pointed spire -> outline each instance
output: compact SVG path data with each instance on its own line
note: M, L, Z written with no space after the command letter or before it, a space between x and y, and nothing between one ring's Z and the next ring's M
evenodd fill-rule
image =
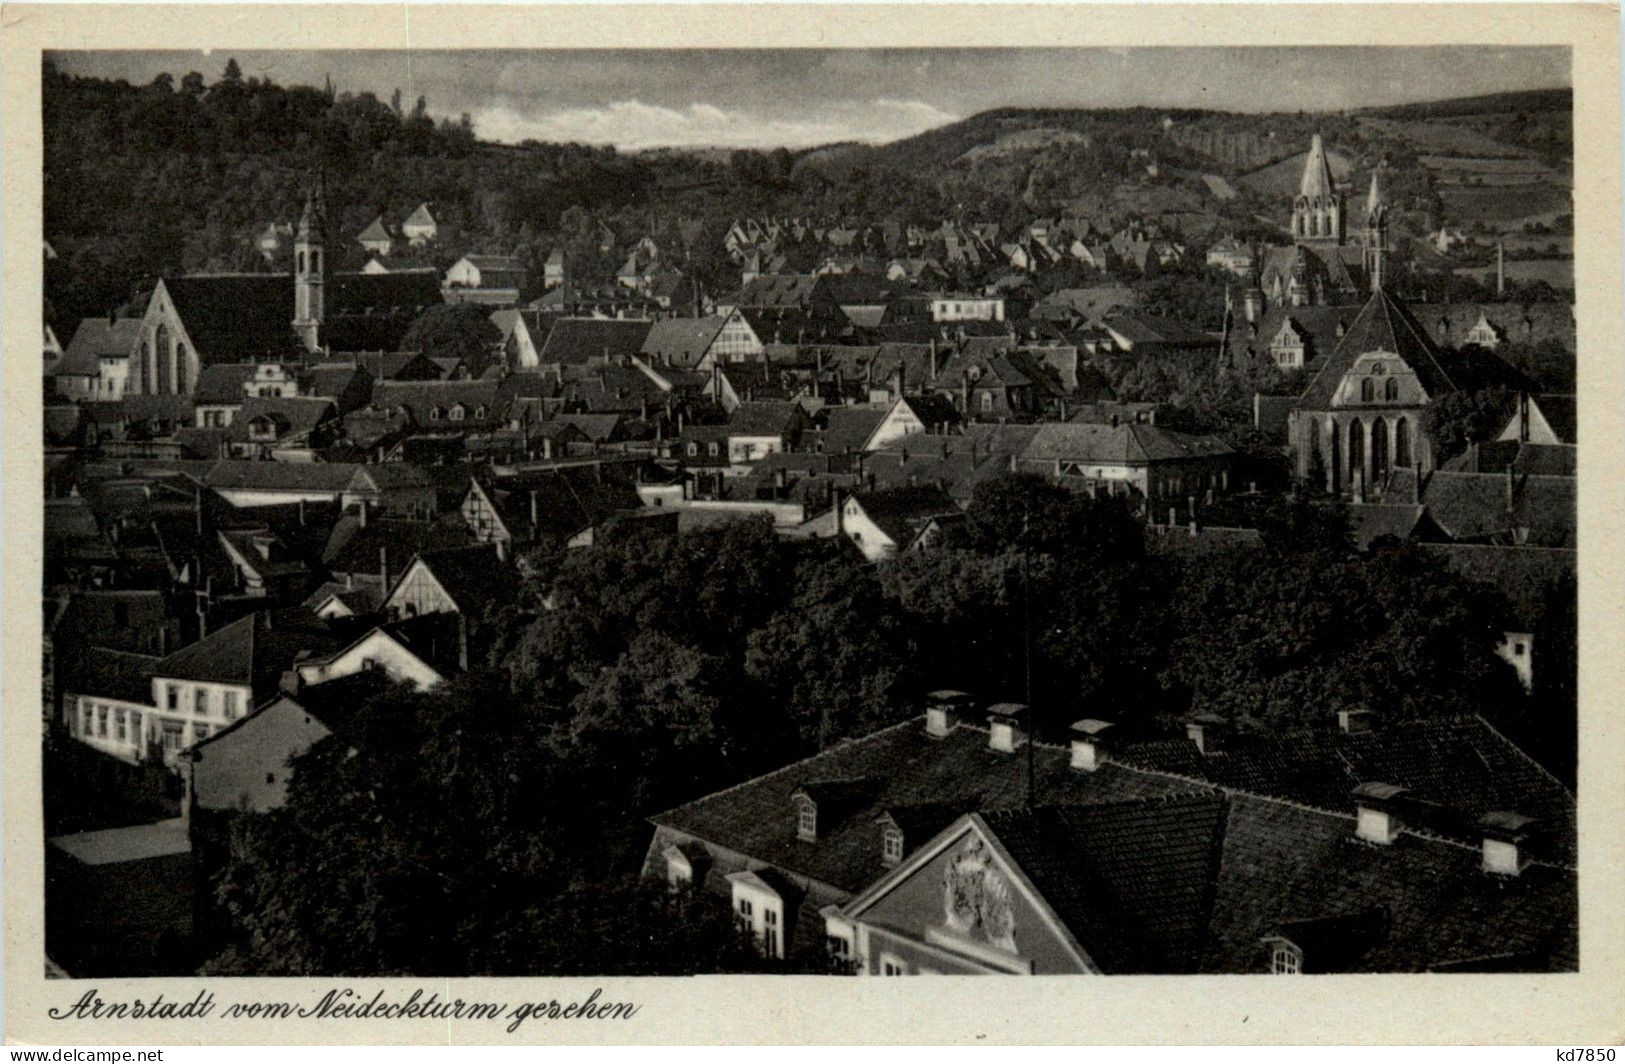
M1373 169L1370 186L1366 200L1366 212L1368 216L1374 215L1378 210L1386 208L1387 204L1379 178L1386 165L1385 160Z
M1300 196L1312 200L1318 199L1325 200L1331 199L1335 188L1325 153L1321 135L1316 132L1312 138L1311 146L1305 163L1305 167L1300 187Z

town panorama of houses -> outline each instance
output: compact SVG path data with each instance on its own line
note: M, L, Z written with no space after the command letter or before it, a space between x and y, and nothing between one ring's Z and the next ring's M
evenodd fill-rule
M662 533L761 516L785 539L845 541L854 566L926 549L952 533L977 485L1012 472L1036 473L1080 492L1123 497L1166 548L1258 536L1208 519L1228 498L1256 493L1225 439L1166 428L1169 411L1114 395L1104 364L1172 360L1217 372L1246 359L1306 372L1302 395L1257 397L1254 426L1291 458L1294 476L1348 500L1357 545L1386 534L1422 541L1480 568L1520 553L1573 569L1574 397L1524 393L1500 432L1442 464L1428 429L1429 406L1485 380L1512 379L1493 349L1510 340L1575 340L1569 306L1408 304L1391 293L1387 204L1379 172L1356 210L1315 139L1277 245L1217 244L1209 260L1237 274L1237 294L1219 333L1141 312L1120 282L1035 296L1030 275L1064 259L1118 272L1177 260L1185 249L1146 223L1104 234L1082 219L1040 220L1019 234L961 221L939 228L741 218L725 236L740 285L722 296L698 292L671 248L645 236L614 278L576 278L561 251L548 260L540 294L517 259L470 253L445 272L390 268L391 254L437 236L432 203L354 234L332 233L313 189L295 225L269 225L259 239L268 257L291 247L292 273L162 276L137 315L82 320L63 350L46 339L45 723L108 760L166 767L185 780L179 818L52 838L51 864L79 904L138 907L150 917L102 929L136 939L187 919L184 899L121 896L131 882L182 894L191 820L201 811L266 812L285 802L289 761L331 733L329 713L370 676L431 688L468 667L467 620L510 592L514 567L636 528ZM920 717L655 817L643 876L716 896L772 957L814 941L863 972L1268 972L1574 967L1574 798L1481 720L1375 728L1355 709L1315 732L1242 740L1210 718L1175 739L1118 740L1111 721L1080 719L1070 746L1028 742L1024 708L944 690L925 699ZM501 335L476 355L400 349L411 323L443 304L475 304ZM830 254L814 273L786 273L776 242L789 231L826 241ZM1007 278L980 291L949 291L945 263L1007 264ZM1528 685L1536 632L1507 630L1500 651ZM373 254L359 273L333 273L327 260L348 240ZM866 226L884 231L888 256L854 251ZM1036 774L1047 803L1023 804Z

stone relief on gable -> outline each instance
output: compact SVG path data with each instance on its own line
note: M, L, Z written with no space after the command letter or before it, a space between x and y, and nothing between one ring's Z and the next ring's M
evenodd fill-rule
M1009 879L995 865L985 841L973 835L955 852L944 868L943 881L945 920L947 929L957 934L1014 953L1014 917Z

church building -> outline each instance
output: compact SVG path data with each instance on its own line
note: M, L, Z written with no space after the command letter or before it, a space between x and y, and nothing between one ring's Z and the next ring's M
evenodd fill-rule
M320 192L310 193L294 234L294 273L195 274L160 278L147 302L126 390L128 394L192 394L204 366L264 362L302 362L332 351L396 351L410 324L427 308L444 302L435 273L407 271L380 274L331 272L325 245L325 214Z
M1257 284L1264 303L1271 307L1343 304L1353 302L1381 283L1387 268L1388 208L1379 183L1380 170L1374 171L1364 208L1363 228L1358 242L1350 242L1348 231L1349 208L1345 188L1335 183L1320 134L1313 137L1291 216L1292 245L1266 248L1262 257ZM1248 307L1257 315L1256 295Z

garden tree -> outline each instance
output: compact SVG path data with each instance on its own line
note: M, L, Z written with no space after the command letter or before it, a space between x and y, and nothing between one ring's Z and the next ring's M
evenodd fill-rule
M966 513L965 533L970 547L985 553L1012 551L1080 555L1096 559L1132 558L1143 552L1143 533L1121 497L1096 499L1074 492L1037 473L1016 473L983 481L976 486Z
M1171 562L1177 592L1166 605L1173 631L1161 672L1171 711L1215 712L1244 726L1272 728L1326 723L1337 708L1368 707L1389 720L1475 713L1503 714L1519 695L1514 677L1493 652L1504 607L1492 591L1464 582L1413 546L1396 546L1363 554L1325 550L1292 552L1236 550L1183 563Z
M490 320L489 309L473 303L454 303L434 306L424 311L408 328L401 341L400 350L418 352L434 357L457 358L463 360L472 377L478 377L491 364L493 346L501 342L501 333Z
M794 742L784 746L785 759L827 747L841 738L865 734L913 715L916 711L909 699L920 683L908 665L913 659L907 639L907 622L896 602L887 598L872 568L854 566L845 551L827 550L805 559L796 567L789 602L764 627L750 636L745 662L748 675L762 686L766 704L783 708Z
M1473 391L1454 391L1443 394L1428 405L1425 416L1425 429L1434 444L1436 463L1441 464L1466 450L1470 443L1488 441L1502 426L1516 408L1516 394L1503 387L1491 387Z
M1348 506L1340 499L1324 495L1308 483L1298 483L1290 495L1272 505L1255 510L1255 521L1265 548L1275 556L1307 554L1347 555L1354 549Z

